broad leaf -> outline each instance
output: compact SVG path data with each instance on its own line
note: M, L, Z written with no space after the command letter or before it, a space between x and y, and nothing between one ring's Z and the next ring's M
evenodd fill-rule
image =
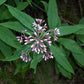
M28 4L32 6L32 0L27 0Z
M22 66L22 62L20 62L17 66L15 70L14 75L16 75L20 70Z
M8 7L9 11L12 15L13 16L18 20L29 29L32 30L32 24L34 21L34 19L30 16L25 13L24 13L17 9L11 6L7 5L6 6Z
M0 60L5 61L11 61L19 59L21 55L23 49L24 51L24 52L30 49L30 47L26 45L27 46L23 46L19 48L15 51L14 55L10 56L11 57L7 57L4 59L0 59Z
M1 5L5 2L7 1L5 0L0 0L0 5Z
M17 9L22 10L23 10L29 5L28 2L20 2L19 4L18 2Z
M48 24L50 29L54 29L59 26L60 26L61 23L58 15L58 11L57 7L56 0L49 0L48 9L47 16L48 14Z
M59 74L60 73L59 69L57 65L58 64L55 60L55 66L56 74Z
M81 20L80 18L79 24L84 24L84 16Z
M3 53L0 51L0 59L3 59L4 57Z
M79 31L79 30L84 28L84 25L78 24L80 25L68 26L63 26L59 27L60 31L60 36L67 35L74 33L78 31Z
M58 67L60 72L63 74L61 75L65 75L64 76L69 78L70 80L71 76L71 73L67 71L59 64L56 64L58 65L54 67Z
M8 10L3 4L1 7L0 5L0 21L1 19L3 23L3 20L6 20L12 18L12 16Z
M84 53L80 46L73 40L64 38L60 38L58 41L67 49L71 51L75 59L78 63L78 64L82 64L80 65L84 66Z
M42 59L42 53L41 55L35 54L31 62L30 67L30 68L34 69L34 73L36 73L36 69L37 65Z
M83 29L81 29L74 34L83 35L84 35L84 26ZM84 25L84 18L82 18L79 22L79 24Z
M18 32L21 32L22 30L26 30L26 29L22 24L17 21L12 22L14 21L10 22L8 22L0 23L1 26L14 30Z
M2 11L0 11L1 12L0 16L0 20L7 20L11 18L12 18L12 16L7 9L3 8L2 9L1 7Z
M59 46L61 50L64 54L66 54L67 59L68 58L70 54L70 51L69 51L60 44L60 46Z
M0 49L4 56L7 57L11 56L12 52L11 47L6 44L2 41L0 39Z
M84 35L84 28L82 29L81 29L74 34L83 35Z
M15 48L21 47L20 46L20 45L17 41L16 37L9 29L5 28L4 29L1 25L0 27L0 39L6 43L7 44Z
M19 0L14 0L15 4L17 5L21 2Z
M21 59L17 65L14 75L15 75L19 72L20 72L24 71L24 67L25 69L27 66L27 71L29 69L28 64L29 66L29 62L26 63L23 61Z
M50 46L50 50L52 51L53 55L55 58L55 59L57 62L58 63L66 70L71 73L75 73L74 72L71 65L70 64L66 57L66 56L59 47L55 45L56 46L51 45L53 46Z
M84 43L84 35L76 35L77 38L83 43Z

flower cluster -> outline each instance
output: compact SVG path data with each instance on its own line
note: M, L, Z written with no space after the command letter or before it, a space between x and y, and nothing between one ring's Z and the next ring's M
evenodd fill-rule
M53 52L48 52L50 53L45 53L43 56L43 57L45 61L50 58L53 58L52 53Z
M46 25L45 20L40 19L36 19L36 21L32 24L34 25L32 25L34 29L33 34L34 35L29 36L25 36L23 32L22 32L21 36L17 36L18 41L22 42L26 45L31 42L32 43L31 47L31 51L33 51L38 54L41 53L43 53L43 57L45 61L48 59L53 58L52 52L50 51L46 45L46 42L50 47L52 45L51 36L50 37L51 34L49 33L53 32L54 36L54 40L55 42L58 38L57 35L60 34L59 29L55 28L55 30L48 30L47 27L47 23ZM31 60L32 59L28 59L27 56L29 54L25 54L25 58L24 55L22 54L24 54L22 51L21 58L22 60L26 62Z

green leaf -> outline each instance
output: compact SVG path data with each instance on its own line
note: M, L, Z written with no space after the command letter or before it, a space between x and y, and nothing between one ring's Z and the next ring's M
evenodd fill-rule
M4 56L6 57L11 56L12 52L11 47L6 44L2 41L0 39L0 49Z
M12 18L12 16L8 10L3 4L1 7L0 5L0 19L2 23L4 21L2 20L7 20L11 18Z
M59 74L60 73L59 69L57 65L58 64L55 60L55 66L56 74Z
M28 31L23 33L26 33L24 34L31 35L31 31L25 28L22 24L17 21L13 21L15 22L8 22L0 23L1 27L2 25L4 29L4 27L7 28L11 29L18 32L20 32L26 30Z
M59 27L60 31L60 35L59 36L67 35L77 32L79 30L84 28L84 25L78 24L80 25L68 26L63 26Z
M22 46L15 51L14 55L10 56L11 57L7 57L4 59L0 59L0 60L5 61L11 61L19 59L21 55L23 49L24 51L25 52L30 49L30 46L25 45L27 46Z
M76 35L77 38L83 43L84 43L84 35Z
M19 0L14 0L15 4L17 5L21 2Z
M21 47L20 46L20 45L17 41L16 36L8 29L1 26L0 27L0 39L6 43L7 44L15 48Z
M66 77L68 77L70 80L71 76L71 73L67 71L59 64L57 64L57 66L59 69L59 70L62 74L63 75Z
M8 22L0 23L1 26L14 30L18 32L21 32L22 30L26 30L26 29L22 24L17 21L10 21L12 22Z
M6 6L8 7L9 11L12 15L13 16L18 20L29 29L32 30L32 24L34 21L34 19L30 16L25 13L24 13L17 9L11 6L7 5Z
M84 36L84 26L83 29L81 29L74 34L78 34L82 35L83 34ZM82 18L79 22L79 24L84 25L84 18Z
M48 10L48 3L44 1L40 1L43 3L46 13Z
M22 65L21 61L17 66L15 70L14 75L15 75L19 72Z
M48 9L47 16L48 14L48 24L50 29L54 29L59 26L61 25L61 23L58 15L58 11L57 7L56 0L49 0Z
M5 0L0 0L0 5L1 5L5 2L7 1Z
M75 34L84 35L84 29L80 29L80 30L75 33Z
M59 47L55 45L56 46L51 45L53 46L50 46L50 50L52 51L53 55L55 58L57 62L58 63L66 70L71 73L74 73L72 66L71 66L66 57L66 56Z
M12 18L12 16L5 6L1 6L0 9L0 13L1 11L0 16L0 20L6 20Z
M4 57L4 56L0 50L0 59L3 59Z
M19 4L18 2L17 9L22 10L23 10L29 5L28 2L20 2Z
M84 24L84 16L81 20L80 18L79 24Z
M32 0L27 0L28 4L30 4L32 7L32 2L31 4Z
M70 54L70 51L69 51L60 44L60 46L59 46L61 50L65 55L66 53L66 58L68 58Z
M78 63L78 64L82 64L80 65L84 66L84 53L80 46L73 40L64 38L60 38L59 40L58 38L58 42L59 42L67 49L72 52L73 56Z
M28 68L29 62L26 63L23 61L21 59L17 65L14 75L15 75L19 72L23 71L25 70L23 69L27 67L27 71L29 67ZM25 66L26 67L24 67L24 66Z
M37 65L42 59L42 54L38 55L39 54L35 54L33 57L32 62L31 60L30 68L34 69L34 73L36 73L36 69Z

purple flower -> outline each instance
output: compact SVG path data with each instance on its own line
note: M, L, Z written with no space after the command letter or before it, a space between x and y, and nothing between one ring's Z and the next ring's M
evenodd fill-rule
M55 28L54 33L54 41L55 41L59 38L56 36L60 34L59 29Z
M18 36L16 37L17 39L20 43L23 42L23 37L22 36Z
M27 56L29 55L23 51L22 52L20 58L25 62L31 61L31 58Z
M24 43L25 45L29 43L29 38L27 37L26 36L24 41L26 42Z
M41 19L37 19L35 20L39 23L41 23L45 22L45 21Z
M60 34L59 29L55 28L55 31L58 36Z
M52 52L47 52L49 53L45 53L43 56L44 60L47 61L47 59L51 59L52 58L53 60Z
M33 26L37 27L36 21L35 23L34 21Z

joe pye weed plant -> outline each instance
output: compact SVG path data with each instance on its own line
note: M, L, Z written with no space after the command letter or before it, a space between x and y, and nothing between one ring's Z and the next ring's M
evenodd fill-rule
M8 8L4 8L8 11L7 12L8 17L3 19L9 19L8 21L4 20L0 23L0 42L4 45L0 45L1 46L5 45L4 46L4 48L0 48L0 49L4 56L5 57L0 59L2 61L12 61L16 60L19 62L15 65L17 65L15 72L16 75L18 72L22 72L19 70L22 68L24 74L27 70L24 71L25 68L29 69L30 68L34 69L34 73L36 72L36 68L39 62L44 61L42 60L43 58L46 63L49 58L49 62L50 60L54 60L55 62L55 69L57 74L61 73L64 76L70 78L75 74L75 70L77 70L79 65L80 68L84 67L84 52L83 48L84 40L82 37L84 36L84 24L80 22L76 25L67 25L67 26L61 23L60 17L58 15L58 11L57 7L56 0L49 0L49 2L48 3L43 1L42 2L44 5L47 17L47 21L46 21L42 19L35 19L20 10L24 10L23 9L10 6L11 5L4 5ZM6 47L9 49L7 53ZM12 53L12 48L14 49L13 54ZM17 36L16 33L15 33L12 32L17 32L18 34ZM0 5L2 5L1 3ZM46 3L46 7L45 5ZM73 60L74 58L74 62ZM49 23L46 23L47 22Z

